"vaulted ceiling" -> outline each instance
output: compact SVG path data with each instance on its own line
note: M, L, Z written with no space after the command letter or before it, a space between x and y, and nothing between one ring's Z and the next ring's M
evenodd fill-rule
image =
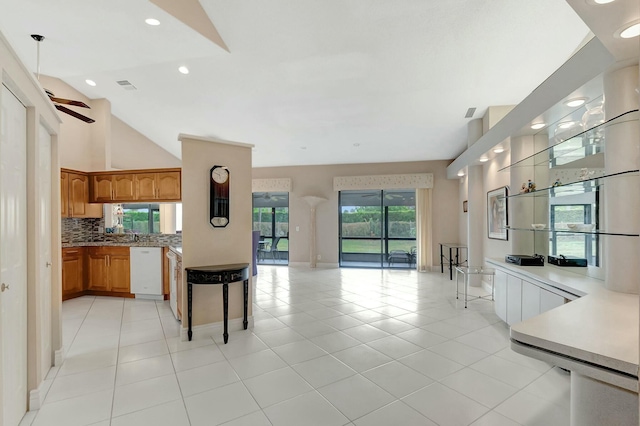
M62 0L0 0L0 30L29 69L36 70L36 45L29 35L36 33L47 37L41 46L41 73L59 78L91 98L109 98L113 114L179 158L179 132L255 144L254 167L269 166L453 159L466 148L466 112L469 107L477 108L474 118L481 117L488 106L517 104L570 57L590 31L565 0L242 0L200 0L201 7L223 43L218 43L198 28L208 27L200 12L189 17L162 7L163 0ZM124 90L117 82L126 79L138 90ZM145 25L145 18L158 18L159 26ZM179 65L189 67L187 76L178 72ZM86 78L98 83L94 88L85 84Z

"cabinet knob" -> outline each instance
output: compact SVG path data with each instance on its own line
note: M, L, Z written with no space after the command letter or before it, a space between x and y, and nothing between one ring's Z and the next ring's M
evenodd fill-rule
M9 285L7 285L4 283L2 283L0 287L0 292L4 292L5 290L9 290Z
M51 267L52 265L52 263L50 262L46 262L46 267Z

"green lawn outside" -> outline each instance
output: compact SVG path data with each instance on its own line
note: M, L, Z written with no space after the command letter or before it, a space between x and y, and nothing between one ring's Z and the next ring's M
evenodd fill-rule
M381 254L381 244L380 240L342 240L342 253L366 253ZM403 250L410 252L411 248L416 246L415 240L399 241L391 240L389 243L389 251L394 250Z

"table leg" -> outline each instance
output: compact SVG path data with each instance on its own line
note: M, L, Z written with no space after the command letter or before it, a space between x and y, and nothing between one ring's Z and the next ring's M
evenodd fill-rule
M464 274L464 278L465 280L464 285L465 287L464 292L465 310L467 307L468 291L469 279L469 275L471 274Z
M223 286L223 308L224 316L223 320L224 326L224 331L223 336L225 345L228 341L228 283L224 283Z
M453 264L452 249L450 246L449 251L449 264L450 280L453 280Z
M443 251L443 247L441 243L440 245L440 257L441 273L444 273L444 265L443 258L444 258Z
M249 280L248 279L244 281L244 310L243 325L245 330L247 329L248 325L248 319L247 321L248 315L248 284Z
M459 285L458 274L458 270L456 269L455 279L456 281L456 299L459 299Z
M192 284L188 282L187 286L188 294L188 340L191 341L192 339Z

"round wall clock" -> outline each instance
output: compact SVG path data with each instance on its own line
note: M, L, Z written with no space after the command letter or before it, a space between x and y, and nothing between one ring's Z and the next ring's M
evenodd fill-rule
M220 166L216 165L211 168L210 173L210 222L213 227L226 227L229 222L229 217L230 193L229 189L230 179L230 174L228 168L225 166Z

